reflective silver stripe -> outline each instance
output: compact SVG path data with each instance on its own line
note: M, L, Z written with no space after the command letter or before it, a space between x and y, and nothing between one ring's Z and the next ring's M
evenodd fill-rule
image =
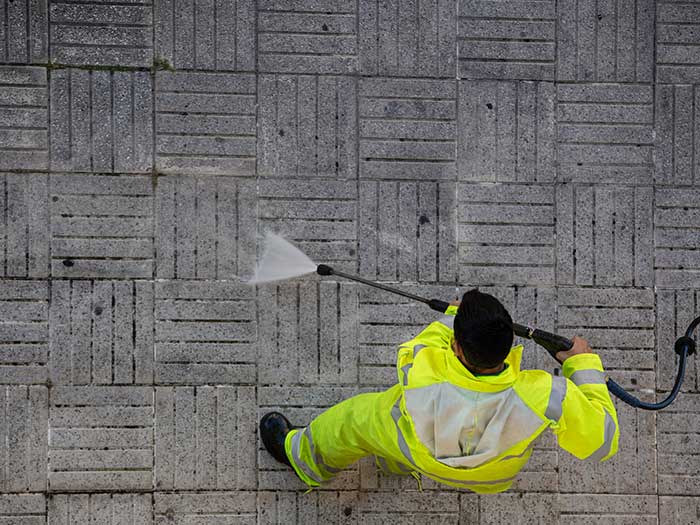
M545 413L545 417L551 420L558 421L562 414L562 404L566 395L567 385L566 378L558 376L552 376L552 386L548 403Z
M579 370L575 372L571 375L570 380L579 386L585 384L605 384L605 374L599 370L591 369L586 369L584 370Z
M390 473L390 470L385 458L381 457L382 456L377 456L377 461L379 464L381 470L386 473Z
M401 397L399 398L396 404L392 407L391 414L396 426L398 437L398 442L399 448L403 454L412 466L417 467L412 457L412 455L406 441L400 428L398 422L402 415L400 409L399 405Z
M407 474L411 474L413 471L401 463L397 461L394 462L398 469L399 470L403 473Z
M612 446L614 437L616 430L616 426L614 420L607 410L604 409L605 413L604 436L603 444L589 457L594 460L599 461L609 454Z
M391 410L391 414L396 426L399 449L407 460L417 471L422 473L422 470L415 463L407 443L399 426L398 422L402 415L399 405L401 399L400 396ZM469 481L447 478L431 473L429 477L461 485L467 488L474 486L487 485L494 485L509 482L514 480L515 476L498 480L484 481Z
M403 385L407 387L408 379L408 373L412 366L414 366L410 363L402 367L401 369L403 373Z
M304 433L309 441L311 454L317 466L321 467L328 472L336 474L343 470L330 466L326 464L320 454L316 452L314 441L313 441L309 426L307 426L304 431Z
M515 480L516 476L511 477L497 480L489 481L460 482L469 487L487 485L494 485L498 484L511 482Z
M503 461L513 459L521 458L525 456L527 454L532 451L533 447L528 447L520 454L516 455L512 455L506 456L497 460L498 461Z
M454 320L455 316L449 315L445 315L438 320L440 323L446 326L451 329L454 329Z
M413 358L415 359L418 353L424 348L426 348L426 345L424 344L416 344L413 348Z
M317 482L320 483L323 481L310 467L308 464L303 461L300 457L300 446L302 437L304 433L300 431L292 436L292 455L295 463L308 477Z

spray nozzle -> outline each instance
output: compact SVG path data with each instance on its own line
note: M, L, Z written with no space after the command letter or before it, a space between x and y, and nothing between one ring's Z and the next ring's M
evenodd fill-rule
M326 276L332 275L334 272L333 268L327 265L323 264L319 264L316 270L319 275Z

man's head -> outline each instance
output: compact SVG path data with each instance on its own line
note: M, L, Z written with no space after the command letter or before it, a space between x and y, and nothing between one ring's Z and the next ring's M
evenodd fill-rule
M500 365L508 355L512 346L514 335L512 328L512 318L506 309L496 298L491 295L472 289L465 293L463 297L454 321L454 332L456 341L469 364L481 370L491 369Z

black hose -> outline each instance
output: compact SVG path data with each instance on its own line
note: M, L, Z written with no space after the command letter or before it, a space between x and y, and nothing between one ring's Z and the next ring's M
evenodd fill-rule
M684 376L687 357L694 354L696 350L696 345L692 335L695 329L700 323L700 316L692 321L687 330L685 336L679 338L675 344L675 351L680 357L678 371L674 385L668 396L659 403L650 403L642 401L628 392L612 379L607 378L606 382L609 392L624 402L634 407L649 410L659 410L668 406L676 397L680 390ZM556 361L557 352L569 350L573 345L572 341L560 335L514 323L513 330L515 335L535 341L539 345L545 348ZM436 299L428 299L359 277L336 271L329 266L322 264L317 267L317 272L321 275L335 275L355 281L426 304L432 309L443 313L447 310L449 303Z

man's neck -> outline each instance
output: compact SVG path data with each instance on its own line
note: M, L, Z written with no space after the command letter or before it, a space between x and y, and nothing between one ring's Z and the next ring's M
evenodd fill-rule
M505 363L501 363L501 364L495 367L486 369L480 369L476 368L469 364L462 361L462 362L467 369L475 375L495 375L501 373L505 368Z

